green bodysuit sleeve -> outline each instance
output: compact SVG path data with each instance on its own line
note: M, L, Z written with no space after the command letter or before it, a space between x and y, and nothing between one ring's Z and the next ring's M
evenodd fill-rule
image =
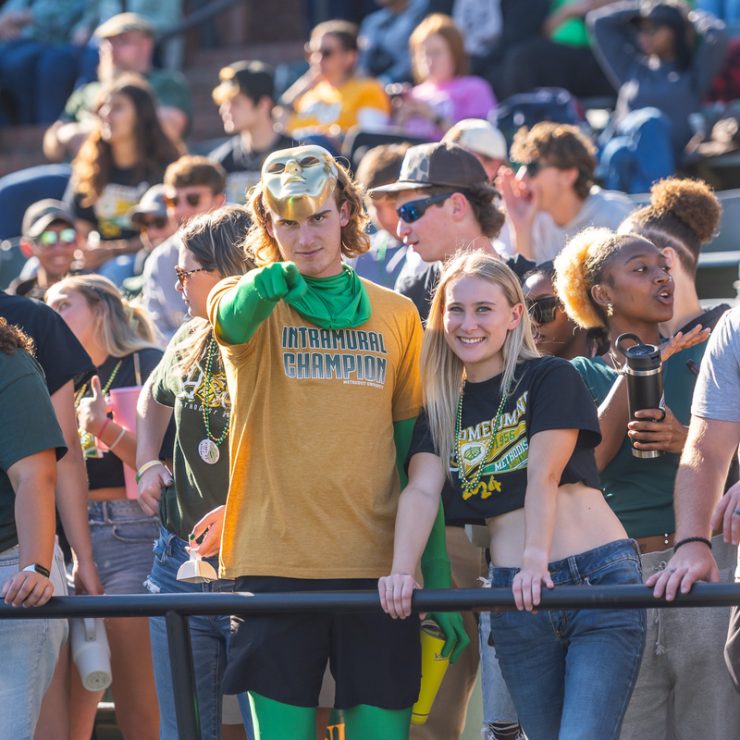
M288 262L281 262L251 271L242 277L234 288L226 293L218 303L215 327L219 337L230 344L243 344L250 340L262 322L266 320L275 307L278 301L284 298L297 297L305 292L307 286L294 263Z

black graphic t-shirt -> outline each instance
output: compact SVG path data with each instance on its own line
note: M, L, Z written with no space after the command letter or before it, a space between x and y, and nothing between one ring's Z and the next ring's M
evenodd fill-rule
M543 357L524 362L517 369L517 384L504 406L491 452L485 459L501 397L501 375L479 383L466 382L464 390L460 455L466 480L472 479L480 465L484 465L479 484L473 491L464 491L459 478L458 450L454 449L449 468L453 484L447 479L442 493L446 520L450 524L476 523L523 507L527 482L529 439L538 432L554 429L580 429L576 447L561 476L560 485L579 482L596 489L601 489L593 449L601 440L596 409L583 381L568 361L554 357ZM408 458L422 452L437 454L428 424L426 412L422 411L416 423Z

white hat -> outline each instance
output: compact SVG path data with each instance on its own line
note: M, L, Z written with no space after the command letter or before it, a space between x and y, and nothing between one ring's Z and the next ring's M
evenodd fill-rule
M508 155L506 141L504 135L488 121L483 119L470 118L461 120L452 126L444 136L443 141L455 143L471 151L493 159L507 161Z

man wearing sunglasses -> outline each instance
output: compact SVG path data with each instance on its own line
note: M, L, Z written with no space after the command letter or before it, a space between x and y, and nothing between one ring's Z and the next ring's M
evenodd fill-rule
M220 208L225 203L226 174L220 165L203 156L185 155L170 165L164 175L164 201L168 217L178 228L195 216ZM145 263L143 275L142 304L149 313L162 336L168 341L185 320L186 314L181 294L176 290L172 275L177 264L180 239L176 233L155 248Z
M73 263L75 252L81 245L74 223L74 217L60 200L46 199L32 204L25 212L22 224L21 250L26 258L34 258L39 262L36 274L27 279L18 278L12 282L8 289L9 293L43 300L46 290L69 273Z
M397 234L404 244L418 254L422 261L421 265L413 262L400 273L394 289L413 300L423 321L427 319L432 295L438 276L440 263L462 248L483 250L496 255L492 242L498 235L505 218L496 201L497 195L483 167L475 156L457 144L441 142L411 147L405 154L399 178L396 182L369 190L369 196L374 199L395 195L398 219ZM533 264L521 259L512 259L509 264L520 276L532 268Z
M603 190L594 184L595 146L576 126L546 122L541 122L529 129L523 128L516 133L511 149L511 159L522 165L516 170L506 167L502 168L496 180L506 207L506 223L500 235L505 253L512 256L518 254L537 263L554 259L571 237L585 228L593 226L615 229L635 206L625 193Z

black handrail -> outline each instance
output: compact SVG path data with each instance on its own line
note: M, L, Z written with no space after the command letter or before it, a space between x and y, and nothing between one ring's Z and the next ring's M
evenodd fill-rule
M351 612L381 609L376 591L261 593L239 593L119 595L55 597L42 607L19 609L0 603L0 619L88 617L140 617L165 616L179 740L201 740L194 670L187 616L225 614L276 614L290 612ZM740 605L740 584L719 584L697 583L688 594L680 594L674 602L654 598L650 589L643 585L587 586L560 586L542 594L541 609L710 607ZM413 610L423 612L433 611L484 610L515 607L511 589L478 589L416 590L413 597Z

